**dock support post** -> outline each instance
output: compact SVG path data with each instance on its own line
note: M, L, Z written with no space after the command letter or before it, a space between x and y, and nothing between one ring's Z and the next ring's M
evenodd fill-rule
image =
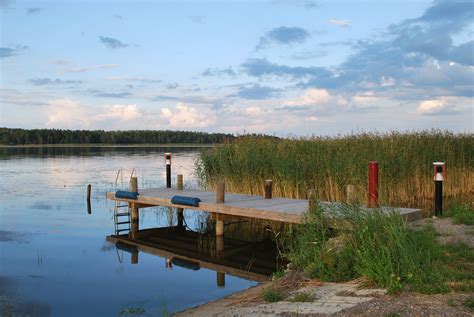
M136 252L132 252L131 255L131 264L138 264L138 259L139 253L138 251Z
M225 273L217 271L216 274L217 272L217 286L220 287L225 287Z
M177 208L177 216L178 228L184 228L184 215L183 213L184 209L182 208ZM177 177L177 188L178 190L182 190L184 189L183 176L182 174L178 174Z
M218 214L216 214L216 236L223 236L224 234L224 221L220 219L223 217Z
M266 180L265 183L265 199L271 199L272 197L272 180Z
M216 203L224 203L225 201L225 183L223 182L221 182L217 184L216 193Z
M91 214L92 213L91 206L91 184L88 184L87 189L87 210L88 214Z
M348 204L352 204L356 203L356 195L355 186L351 184L349 184L348 186L347 184L346 195L346 203Z
M129 236L130 238L134 239L136 238L136 234L139 230L139 211L135 203L131 202L133 203L129 203L129 205L131 212L131 230ZM138 184L137 177L131 177L130 180L130 191L134 192L138 192Z
M368 184L369 182L368 187L369 192L368 199L368 207L370 208L377 207L378 205L378 162L374 161L370 161L369 164L368 179L369 177Z
M309 207L308 205L309 211L312 211L316 209L317 207L316 190L317 189L311 189L308 191L308 195Z
M166 188L171 188L171 153L165 153L165 157L166 173Z

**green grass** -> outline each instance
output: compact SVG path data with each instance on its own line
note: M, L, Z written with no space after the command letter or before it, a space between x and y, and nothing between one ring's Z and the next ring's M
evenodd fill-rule
M268 288L263 291L262 296L265 301L271 303L280 301L284 299L285 298L285 294L283 291L271 288Z
M299 139L281 139L257 137L241 137L236 140L203 152L198 167L199 175L204 184L210 188L214 187L216 182L225 181L229 191L263 195L263 184L266 179L274 179L274 196L306 198L309 189L315 189L317 197L322 200L345 201L347 184L355 185L358 201L365 203L367 199L367 163L375 159L380 164L379 201L385 205L421 207L431 211L433 202L433 161L443 161L447 162L447 179L444 185L447 204L456 199L474 196L474 134L456 134L439 131L423 131L412 133L362 134L333 137L318 137Z
M447 213L448 216L452 217L454 223L457 224L474 225L474 210L473 208L469 206L470 205L466 203L464 204L460 204L452 207Z
M301 268L309 277L330 281L345 281L364 276L375 282L380 286L388 289L391 293L407 289L424 293L437 293L446 291L450 288L446 284L447 278L443 247L436 243L434 230L429 227L416 231L408 229L400 216L395 213L385 214L377 210L369 212L362 212L355 206L348 205L338 210L338 219L330 218L319 208L311 212L308 217L306 223L289 233L286 243L289 247L287 256L296 266Z

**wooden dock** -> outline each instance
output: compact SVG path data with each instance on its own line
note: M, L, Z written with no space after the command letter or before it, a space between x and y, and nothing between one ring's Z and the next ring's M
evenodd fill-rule
M216 192L196 190L167 188L162 188L158 189L144 189L139 191L138 200L120 198L116 198L114 192L107 192L107 198L111 200L122 201L133 205L133 208L140 208L158 206L162 206L183 209L204 211L218 214L233 216L267 220L279 221L289 223L301 223L304 219L304 215L308 210L310 200L302 199L276 198L267 199L261 196L229 193L225 193L225 201L222 203L216 203ZM398 212L408 221L411 221L422 218L422 214L420 209L405 208L392 208L384 207L381 209L387 211L394 210ZM179 205L171 203L171 198L176 195L201 198L201 202L198 207ZM332 206L337 206L337 204L324 202L328 209Z

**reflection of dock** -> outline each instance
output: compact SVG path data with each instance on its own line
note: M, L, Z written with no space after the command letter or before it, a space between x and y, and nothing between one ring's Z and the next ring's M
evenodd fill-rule
M225 239L221 236L209 235L203 235L177 227L162 228L141 230L135 233L135 239L131 239L126 235L113 235L107 237L107 241L115 244L119 248L132 254L132 263L138 263L138 253L141 251L167 259L167 265L174 265L195 270L201 268L217 271L218 286L224 286L224 273L256 281L267 281L271 273L277 270L277 262L275 246L270 241L255 243L230 239Z

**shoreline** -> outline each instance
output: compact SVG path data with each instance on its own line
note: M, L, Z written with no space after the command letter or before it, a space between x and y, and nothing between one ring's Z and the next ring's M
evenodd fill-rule
M218 143L214 144L204 144L182 143L158 144L94 144L89 143L85 144L36 144L14 145L8 145L0 144L0 148L43 148L47 147L54 148L63 148L86 147L91 147L114 148L131 148L135 147L137 148L142 147L144 148L146 147L153 148L151 147L160 148L172 147L177 148L211 148L215 146L219 146L222 145Z

